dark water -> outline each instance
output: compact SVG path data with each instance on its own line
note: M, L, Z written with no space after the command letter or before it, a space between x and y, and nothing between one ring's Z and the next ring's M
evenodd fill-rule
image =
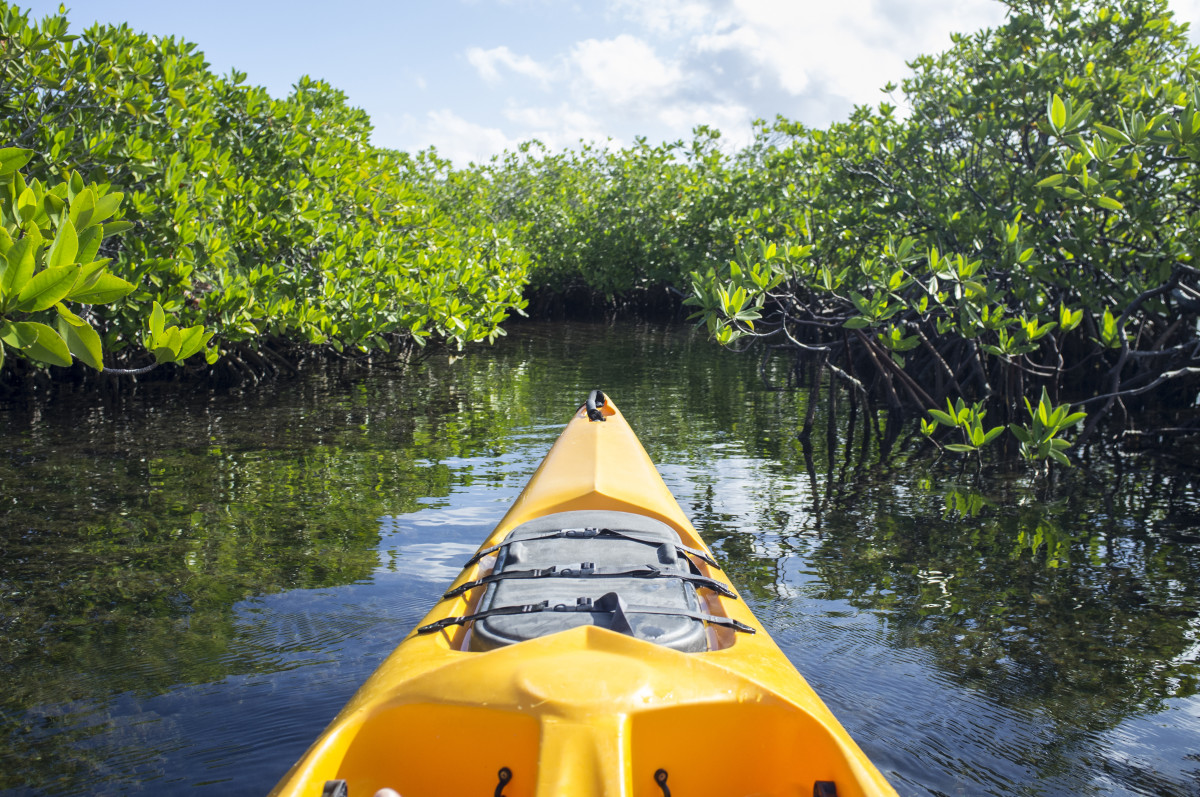
M561 325L517 327L509 339L450 364L444 358L415 373L319 374L247 395L191 396L149 390L103 406L67 397L39 407L0 408L0 792L7 794L253 794L266 792L399 639L419 620L518 492L588 388L606 388L633 424L671 488L781 646L903 795L1200 795L1200 487L1195 474L1138 460L1071 472L1049 485L1021 471L987 472L984 480L958 460L935 462L902 439L895 456L881 465L869 418L835 406L836 434L827 436L828 394L818 395L811 449L797 441L810 396L762 388L758 360L722 352L685 329ZM782 381L782 363L766 367Z

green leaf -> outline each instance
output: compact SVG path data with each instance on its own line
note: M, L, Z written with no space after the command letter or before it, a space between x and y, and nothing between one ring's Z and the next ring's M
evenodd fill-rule
M112 235L119 234L132 229L133 225L131 222L121 220L106 223L103 226L103 234L106 238Z
M22 226L26 225L36 214L39 208L36 195L31 187L26 187L24 191L18 196L17 203L17 214Z
M159 303L155 300L149 322L149 329L154 339L160 338L163 333L165 322L165 314L163 309Z
M182 341L178 353L178 360L182 361L187 359L200 351L211 338L213 333L205 333L204 329L202 325L197 325L182 331Z
M1102 208L1113 211L1119 211L1123 210L1123 205L1118 201L1107 196L1101 196L1096 198L1096 201Z
M89 223L89 229L91 229L100 222L103 222L119 209L124 195L120 192L113 192L98 198Z
M1066 122L1067 115L1065 105L1063 101L1057 94L1053 94L1049 103L1049 110L1048 115L1052 125L1056 131L1061 131Z
M846 321L843 326L849 329L859 329L867 327L871 324L871 319L864 316L854 316Z
M89 186L74 197L71 202L70 221L76 229L86 228L90 225L96 202L96 194Z
M0 326L0 340L14 349L23 350L34 344L37 340L38 332L35 326L28 322L17 322L1 321Z
M158 346L150 348L150 352L154 357L156 363L162 364L174 362L177 354L168 346Z
M994 440L1003 432L1005 427L1001 426L993 428L984 435L981 445L986 445Z
M49 267L39 272L30 279L19 293L16 309L25 312L37 312L52 307L69 293L79 273L80 267L75 265Z
M1071 467L1072 465L1070 461L1063 452L1055 448L1051 448L1048 453L1051 459L1058 463L1067 467Z
M110 261L109 257L82 265L79 277L72 292L76 293L84 289L94 286L101 276L105 273L104 269Z
M57 223L62 211L65 206L65 202L60 198L53 194L46 194L43 198L43 207L46 212L48 217Z
M1035 187L1040 188L1051 187L1059 185L1067 180L1067 175L1060 173L1049 176L1035 184Z
M25 236L15 242L7 254L6 258L8 266L0 279L0 297L12 296L19 293L26 285L33 273L35 260L33 243L29 237Z
M51 327L45 324L33 322L24 322L37 330L37 338L35 342L24 350L25 354L32 359L52 365L70 366L73 362L70 350L65 340Z
M7 175L20 169L27 164L34 154L34 150L11 147L0 149L0 176Z
M1097 123L1092 126L1107 139L1115 143L1122 144L1128 144L1132 143L1129 137L1123 131L1100 123Z
M944 447L952 452L966 453L973 452L977 450L975 446L963 444L948 444Z
M77 315L60 302L55 305L54 307L59 316L68 323L75 326L80 326L87 323L84 319Z
M85 322L80 325L73 324L61 316L58 323L59 334L64 338L71 353L87 365L99 371L103 370L103 354L101 341L99 335L90 325Z
M103 230L101 226L95 225L86 228L78 233L78 247L77 258L80 263L87 263L95 260L97 254L103 238Z
M958 426L956 419L948 413L936 409L932 409L927 412L937 421L947 426L954 427Z
M62 220L53 244L49 250L47 264L50 267L64 266L75 262L76 255L78 251L78 238L74 226L68 217Z
M182 333L178 327L171 327L164 333L158 339L150 349L155 358L156 362L163 363L175 362L179 360L179 355L182 344Z
M123 297L135 289L134 285L112 274L104 273L99 276L95 283L89 286L79 286L65 298L83 304L107 304Z

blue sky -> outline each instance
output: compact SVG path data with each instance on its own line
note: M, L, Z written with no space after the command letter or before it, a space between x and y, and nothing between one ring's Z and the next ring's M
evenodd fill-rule
M687 138L695 124L719 127L732 147L747 140L752 120L782 115L819 127L846 116L853 104L881 101L880 87L906 75L905 60L947 48L951 31L969 32L1001 23L1004 7L994 0L620 0L581 2L554 0L345 0L338 2L262 0L183 2L176 0L81 0L67 4L74 33L96 22L126 23L143 32L181 37L197 43L216 72L245 71L250 81L282 97L302 74L325 79L348 94L351 103L366 110L375 124L375 144L408 151L433 146L460 165L485 159L534 136L557 150L587 139L627 144L640 134L653 141ZM1200 0L1177 0L1172 5L1184 21L1200 20ZM57 9L59 0L17 3L38 18Z

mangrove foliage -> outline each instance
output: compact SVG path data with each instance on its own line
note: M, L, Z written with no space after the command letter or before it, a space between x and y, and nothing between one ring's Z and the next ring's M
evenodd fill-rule
M956 37L947 53L916 59L897 104L858 108L848 121L819 131L782 119L762 129L755 168L771 201L743 219L737 256L694 275L690 302L722 343L755 339L790 351L892 412L931 412L924 431L945 435L956 450L975 451L1011 428L1010 442L1027 458L1067 460L1058 433L1085 420L1084 439L1106 420L1115 432L1194 433L1200 275L1193 261L1200 221L1196 199L1200 96L1195 85L1200 58L1163 2L1012 2L1004 27ZM1000 423L983 420L989 409Z
M215 337L225 370L250 376L289 367L287 354L293 347L323 345L342 351L408 350L431 339L455 346L495 337L507 315L522 308L527 256L511 244L508 228L489 222L478 204L446 201L440 192L448 165L429 153L411 156L370 145L371 121L332 86L303 76L283 100L247 84L245 73L216 76L194 44L102 24L71 35L65 13L34 22L15 6L0 3L0 141L6 142L2 180L11 195L3 223L20 248L5 272L9 294L30 268L10 265L33 252L32 282L2 301L9 372L32 362L62 365L68 350L87 365L100 366L96 337L119 362L138 365L164 360L163 343L177 360L192 350L163 340L165 316L178 319L180 336ZM84 198L114 218L79 251L88 257L81 265L38 240L50 239L69 200L74 215L78 180L87 181ZM60 298L68 330L86 330L87 346L56 343L42 327ZM84 305L78 292L94 288L96 279L122 280L122 301ZM26 324L43 331L32 342ZM89 264L105 261L103 274Z
M756 124L752 142L730 149L713 127L696 128L692 141L581 146L557 153L533 140L487 163L453 166L432 152L403 153L372 146L370 120L332 86L303 76L283 100L247 84L245 74L214 75L194 44L103 25L72 36L64 13L35 23L12 5L0 5L0 200L5 232L0 302L6 377L73 360L102 368L104 352L125 367L177 361L247 379L294 368L298 351L387 352L402 359L431 340L456 348L501 334L504 321L526 309L560 315L579 305L689 310L719 343L792 358L791 384L837 381L881 433L914 416L937 446L970 454L995 445L1033 461L1069 463L1067 435L1148 440L1195 435L1200 303L1198 172L1200 157L1200 58L1163 0L1006 0L1007 21L998 28L954 36L948 51L915 59L906 80L883 88L889 97L821 130L781 117Z

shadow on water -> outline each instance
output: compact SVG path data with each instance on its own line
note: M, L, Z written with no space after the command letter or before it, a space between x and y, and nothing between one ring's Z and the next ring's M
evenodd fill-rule
M776 639L902 794L1199 794L1197 675L1200 560L1196 474L1131 462L1123 471L1073 470L1048 487L1016 472L935 461L912 440L888 438L886 421L827 388L772 392L761 385L758 360L723 352L686 329L634 325L526 324L497 346L406 373L315 373L261 393L187 396L142 391L98 407L77 396L0 409L0 678L0 789L8 793L265 793L391 648L411 629L513 499L587 389L605 387L630 419L671 488ZM775 384L789 378L784 363L765 363ZM889 441L894 455L881 462L881 441Z

